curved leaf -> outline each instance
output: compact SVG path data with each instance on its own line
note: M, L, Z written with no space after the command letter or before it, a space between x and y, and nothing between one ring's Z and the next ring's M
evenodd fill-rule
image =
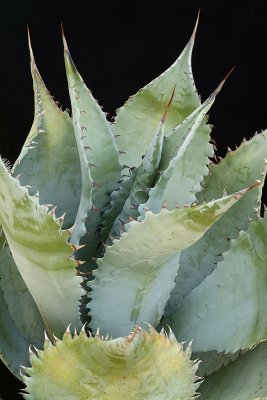
M260 179L260 174L265 170L262 166L264 161L267 159L267 130L255 135L248 141L244 140L238 148L233 151L229 149L226 157L219 162L219 164L210 164L210 173L204 180L202 192L198 194L198 202L209 201L212 199L220 197L224 192L229 194L237 190L236 188L245 186L256 179Z
M266 167L264 159L267 158L267 131L255 136L248 142L243 142L237 150L228 153L226 157L218 164L214 164L210 165L210 175L205 178L203 192L197 196L200 203L221 197L226 191L228 194L239 190L248 185L252 185L257 180L261 180L262 184L255 190L249 192L218 221L213 226L196 244L189 249L184 250L181 255L179 273L176 279L176 284L165 312L169 314L173 312L183 303L185 297L209 275L216 267L218 262L222 260L222 255L225 251L229 250L230 244L229 240L237 237L239 233L240 229L247 230L250 219L255 219L258 215L258 209L262 191L264 180L266 173Z
M213 147L210 143L209 131L202 129L206 121L206 115L213 103L224 82L224 80L210 97L168 135L165 139L162 154L162 158L159 167L160 175L154 187L150 190L147 202L139 207L140 214L145 207L150 209L155 213L159 212L164 201L169 210L173 209L178 205L183 206L187 204L190 205L196 200L195 194L201 190L200 184L204 176L208 174L208 170L207 166L210 162L209 159L213 154Z
M5 242L4 233L0 234L0 329L1 333L0 338L0 357L6 365L17 378L21 380L20 369L20 365L25 365L29 366L29 346L32 344L39 348L43 348L45 326L35 303L15 264L7 244Z
M67 242L69 238L69 233L61 230L61 222L55 218L53 212L47 213L47 207L38 205L38 199L29 196L26 188L20 186L19 182L11 176L0 158L0 218L4 232L15 262L27 286L33 297L49 331L61 336L71 321L75 327L80 327L80 322L78 308L78 303L83 291L80 286L81 278L76 276L75 263L71 258L72 248Z
M148 192L154 181L155 177L158 172L158 167L160 162L162 150L164 130L164 119L162 118L158 128L139 167L128 198L126 200L122 210L116 219L113 227L112 232L119 234L121 229L123 230L125 223L127 223L130 217L135 219L140 216L138 209L139 205L148 199Z
M44 352L38 352L38 356L31 355L32 368L26 368L27 376L23 378L27 386L26 390L31 393L23 397L32 400L89 400L93 399L110 400L118 400L126 398L130 400L164 400L168 397L168 400L188 400L194 396L199 384L195 375L198 364L190 360L191 352L190 348L183 350L182 345L177 343L173 335L167 336L163 333L159 334L150 328L149 332L137 328L130 336L119 338L115 340L104 340L97 337L88 337L83 333L72 338L66 332L62 341L58 341L56 346L48 345Z
M89 282L92 299L88 306L90 307L91 325L94 331L99 327L103 334L108 333L114 337L122 336L131 330L136 323L146 321L154 325L158 323L162 315L164 308L174 284L174 279L177 273L180 251L196 242L210 227L213 223L229 209L247 190L200 206L170 211L163 209L160 214L155 215L148 211L143 222L133 221L126 225L127 232L123 233L120 240L114 240L113 245L106 248L106 252L103 258L98 260L98 270L94 271L95 281Z
M224 366L228 365L231 361L232 362L238 358L240 354L245 353L248 351L246 350L242 350L244 351L240 351L233 353L219 353L215 351L201 352L199 352L193 353L194 358L201 360L198 370L198 375L203 376L207 376L217 371Z
M74 223L77 212L81 194L81 170L73 126L68 114L60 109L50 95L40 75L35 63L30 43L31 67L35 100L35 115L32 128L20 154L13 168L13 175L18 176L22 186L29 185L29 191L30 195L35 195L38 191L40 204L51 204L57 207L55 216L60 217L65 213L63 227L71 227Z
M102 213L109 208L110 198L110 194L119 187L118 183L121 177L121 172L123 167L119 162L119 152L115 144L115 140L109 124L104 113L93 97L91 93L85 85L72 60L64 37L63 36L65 62L72 108L75 133L81 160L83 179L83 186L88 186L90 180L90 192L81 197L85 206L79 210L79 219L84 223L75 226L72 238L77 244L86 244L85 248L79 254L82 259L87 260L96 256L96 252L100 244L100 229L102 222ZM86 204L90 204L92 206L86 208Z
M117 115L113 127L116 137L116 143L121 153L120 158L121 162L130 167L134 167L139 165L150 143L169 100L171 94L175 87L175 92L173 100L169 110L165 126L165 133L169 132L180 123L200 105L200 100L196 90L191 68L191 58L195 35L198 21L197 22L192 37L180 56L174 64L161 75L146 86L128 100L124 106L117 111ZM209 129L207 126L202 129Z
M106 241L110 232L116 235L120 233L120 232L114 230L113 224L117 217L122 211L124 205L126 201L130 194L133 183L135 182L136 176L138 172L138 168L134 168L131 172L130 175L121 180L119 189L111 193L111 201L110 199L111 208L107 210L104 214L104 219L103 226L101 232L101 237L104 242Z
M214 350L218 352L233 353L241 349L249 348L267 338L267 316L266 312L267 296L266 284L267 280L267 267L266 263L267 253L267 214L264 219L259 219L251 223L247 232L241 232L238 238L231 243L230 250L224 255L224 259L213 273L209 276L196 288L191 293L185 300L182 306L168 318L168 322L177 336L178 340L189 341L193 340L193 350L199 352Z
M266 366L267 352L267 342L265 341L254 349L239 357L237 360L206 378L200 389L201 394L200 399L203 400L259 400L267 396L267 370Z

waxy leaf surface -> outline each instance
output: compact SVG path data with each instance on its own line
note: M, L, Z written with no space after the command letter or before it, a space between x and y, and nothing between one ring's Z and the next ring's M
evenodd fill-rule
M78 328L80 327L79 310L79 300L84 291L80 288L81 278L76 276L75 263L71 258L73 250L68 243L69 233L61 230L61 223L57 220L52 212L48 215L46 206L40 206L37 199L29 196L26 188L20 186L18 180L12 177L0 158L0 219L4 233L16 264L25 282L35 301L49 332L55 333L57 337L61 337L67 326L71 323Z
M27 287L20 274L11 254L3 233L0 233L0 333L0 357L6 365L17 378L21 380L20 369L20 365L29 366L29 345L36 345L39 349L43 347L45 327L37 307Z
M170 337L157 333L153 328L148 332L137 329L129 336L119 338L115 340L103 340L98 337L88 337L83 333L72 338L66 332L62 341L58 341L56 346L48 345L44 352L39 352L37 357L31 356L32 368L25 369L29 377L25 376L24 380L27 385L26 389L30 394L23 396L27 399L32 400L119 400L125 399L134 400L189 400L194 396L199 385L196 381L195 373L198 364L190 360L191 352L190 347L184 350L170 333Z
M51 204L56 207L56 216L60 217L65 213L64 223L63 227L70 227L74 224L80 200L81 192L81 170L77 147L75 139L73 124L67 112L62 111L51 96L44 83L35 64L32 51L30 45L31 66L35 103L35 115L33 124L31 130L20 154L13 168L13 175L18 177L22 186L29 185L29 194L33 195L38 192L40 204Z
M155 215L150 212L146 213L145 220L141 222L133 221L126 226L127 232L123 233L120 239L113 241L113 245L106 248L106 252L103 258L97 260L98 268L94 273L95 279L89 284L92 291L91 295L92 299L88 305L90 309L91 323L94 333L99 327L103 335L107 333L114 337L122 336L128 333L136 323L146 321L155 326L159 321L174 284L174 280L178 270L180 251L196 242L210 227L220 217L247 191L245 191L205 204L190 208L170 210L163 209L160 214Z

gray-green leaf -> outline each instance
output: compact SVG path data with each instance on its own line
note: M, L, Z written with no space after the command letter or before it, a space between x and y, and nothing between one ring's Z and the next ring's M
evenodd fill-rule
M191 293L185 300L181 307L169 317L168 322L179 341L193 341L193 351L200 352L215 350L219 352L234 353L240 349L249 348L267 338L267 315L266 311L267 297L266 283L267 279L267 214L264 219L260 218L256 221L251 222L247 232L241 232L238 238L232 241L230 249L224 256L224 260L218 264L217 269L196 288Z
M267 370L266 366L267 352L267 343L266 341L257 346L256 348L241 356L234 362L207 377L200 387L199 391L201 394L199 399L203 400L264 400L267 395Z
M228 153L226 157L218 164L214 164L210 165L210 174L205 178L203 191L197 196L200 203L221 197L226 192L229 194L239 190L246 186L251 185L257 180L262 180L262 184L255 190L249 192L218 221L212 227L196 244L189 249L184 250L181 255L179 273L176 279L176 284L166 310L167 314L171 313L183 303L184 298L212 272L216 267L218 262L222 260L222 254L230 248L229 240L237 237L240 229L246 230L249 223L249 218L255 219L259 213L255 210L259 205L259 199L260 199L266 171L265 159L267 158L267 131L255 136L248 142L243 142L237 150Z
M40 204L51 204L56 207L56 216L60 217L65 213L63 227L71 227L74 223L80 201L81 191L81 171L79 159L72 122L67 112L64 112L59 108L47 89L40 75L35 63L30 43L31 69L32 73L35 102L35 115L33 124L31 130L20 154L13 168L13 176L18 176L22 186L29 185L29 194L33 195L38 192Z
M29 366L29 346L33 344L37 347L43 349L45 327L40 314L32 297L15 264L4 236L3 231L0 235L0 329L1 333L0 338L0 357L6 365L17 378L21 380L20 369L20 365Z
M27 189L20 186L18 180L12 177L0 158L0 221L15 262L24 280L36 303L48 330L60 337L70 323L79 328L81 324L79 316L79 300L84 292L80 286L81 278L76 276L75 263L71 258L73 250L67 242L69 238L69 232L61 230L61 222L55 218L53 211L48 214L47 206L40 206L37 199L29 196Z
M91 325L94 331L99 327L102 334L108 333L113 337L127 335L136 323L146 321L153 325L157 324L162 315L164 308L174 284L174 280L177 273L180 251L196 242L210 227L213 223L229 209L247 190L206 204L190 208L170 210L163 209L157 216L148 211L143 222L133 221L128 224L128 232L124 233L119 240L114 240L113 245L107 247L104 257L98 260L99 269L94 272L95 280L89 283L92 291L92 299L88 306L92 318Z
M121 177L122 166L119 162L119 152L116 147L113 133L104 113L93 97L91 93L85 85L72 60L67 46L65 38L63 38L66 70L72 107L74 128L82 167L83 183L82 197L78 217L80 223L75 225L71 240L78 244L87 244L83 251L79 253L83 260L88 260L95 255L100 242L100 230L102 222L102 213L109 208L110 198L110 194L119 187L118 183ZM87 187L85 194L84 187Z
M197 25L196 25L192 37L180 56L174 64L161 75L155 79L128 100L124 106L118 110L113 129L115 133L117 145L121 153L120 158L121 162L130 167L140 166L143 154L145 154L160 121L174 88L176 89L172 103L170 107L166 121L165 128L166 134L180 123L200 105L200 100L196 90L191 68L191 57Z

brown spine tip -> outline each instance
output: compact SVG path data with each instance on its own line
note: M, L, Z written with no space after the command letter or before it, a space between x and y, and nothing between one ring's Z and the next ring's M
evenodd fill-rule
M193 32L192 33L190 40L190 42L194 42L198 26L200 17L201 10L201 6L198 11L197 17Z
M64 48L65 51L69 52L69 51L67 43L65 36L63 27L63 23L61 21L61 33L63 42Z
M232 67L228 73L227 73L225 77L214 91L210 96L209 98L210 100L214 99L221 90L226 81L233 71L234 71L235 67L236 66Z
M234 65L226 75L224 79L223 80L224 83L235 69L236 68Z
M262 181L258 180L256 180L256 182L254 184L247 188L236 193L236 198L240 198L243 195L252 189L259 186L261 183L262 185Z
M171 97L167 105L162 118L162 119L163 124L166 120L167 115L169 110L174 97L176 86L176 84L173 89Z
M61 27L61 34L63 38L65 37L64 32L63 24L62 21L60 25Z
M34 58L33 52L31 44L31 40L29 27L27 24L27 32L28 40L28 44L30 55L31 67L35 69L36 69L35 59Z
M246 190L248 191L258 186L262 183L261 180L255 180L257 181Z

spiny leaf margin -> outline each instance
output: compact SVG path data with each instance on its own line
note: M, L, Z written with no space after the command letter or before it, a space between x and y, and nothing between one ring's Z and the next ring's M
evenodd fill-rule
M136 327L131 335L112 340L104 340L97 336L88 338L84 331L72 338L69 332L65 333L62 341L57 341L55 346L47 344L44 352L39 351L37 355L32 354L31 358L32 368L26 368L24 380L27 385L26 389L30 394L23 395L25 399L32 400L68 400L88 400L97 398L103 400L119 400L123 398L138 400L154 399L159 400L176 400L178 395L180 400L189 400L194 396L199 385L199 381L195 375L198 364L190 359L191 353L190 345L185 349L176 340L172 333L168 335L164 332L158 333L151 327L147 331Z
M49 214L46 206L40 206L37 198L29 196L27 189L19 184L18 180L12 177L0 157L0 221L15 262L27 286L33 297L49 331L60 337L70 322L79 329L81 325L78 310L79 300L83 293L81 286L81 278L76 276L75 261L71 259L73 251L72 247L68 244L69 232L61 230L62 220L56 219L53 210Z

